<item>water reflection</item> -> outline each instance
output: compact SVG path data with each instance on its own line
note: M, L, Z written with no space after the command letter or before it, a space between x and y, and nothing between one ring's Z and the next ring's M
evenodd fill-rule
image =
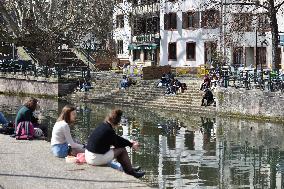
M152 186L159 188L283 188L284 154L284 146L283 142L284 130L283 126L270 123L263 123L226 118L214 117L200 117L192 116L178 112L170 112L145 109L138 109L122 107L125 112L117 132L126 138L140 141L141 146L140 150L136 152L129 150L130 157L133 162L141 165L148 174L142 179ZM109 106L89 104L77 104L78 123L72 130L72 132L78 141L85 142L89 134L104 117L113 106ZM40 100L47 104L42 106L42 123L49 126L50 132L58 115L58 110L68 102ZM0 97L1 105L2 110L12 118L16 112L22 100L15 100L16 97ZM10 104L5 104L6 100Z

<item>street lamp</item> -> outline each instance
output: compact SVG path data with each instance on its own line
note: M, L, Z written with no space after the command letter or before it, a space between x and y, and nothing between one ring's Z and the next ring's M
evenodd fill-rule
M96 43L94 34L90 34L87 39L87 40L84 41L83 47L87 52L88 67L88 71L87 75L89 78L90 74L90 67L89 62L90 64L90 53L96 51L97 45L97 43Z

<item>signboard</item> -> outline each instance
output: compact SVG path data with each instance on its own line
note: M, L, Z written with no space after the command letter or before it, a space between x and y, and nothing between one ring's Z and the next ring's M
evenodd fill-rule
M139 42L137 43L142 42L154 42L159 43L160 37L159 33L157 34L147 34L136 36L133 37L133 42Z
M129 50L139 50L143 49L148 50L157 49L158 47L158 45L156 44L129 44L128 49Z

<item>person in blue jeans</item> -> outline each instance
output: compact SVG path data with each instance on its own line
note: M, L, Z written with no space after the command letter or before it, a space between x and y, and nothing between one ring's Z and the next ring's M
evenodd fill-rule
M1 123L3 127L7 127L9 122L7 120L2 112L0 112L0 123Z
M85 145L79 144L75 142L72 138L70 131L70 126L74 124L76 120L76 108L72 106L68 105L66 105L62 110L62 111L53 128L52 132L51 143L51 147L53 155L57 157L62 158L66 157L68 155L72 155L76 156L79 153L83 153L85 150ZM70 147L70 154L69 151L69 145Z

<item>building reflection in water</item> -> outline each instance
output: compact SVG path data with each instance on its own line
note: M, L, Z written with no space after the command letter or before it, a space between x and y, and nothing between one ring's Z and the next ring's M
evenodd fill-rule
M136 152L129 150L132 162L142 166L147 174L143 179L153 187L164 188L275 188L284 188L283 180L284 164L284 129L282 124L262 123L218 117L214 118L198 117L180 113L128 108L122 107L125 113L118 131L123 137L139 141L141 145L140 150ZM86 142L88 136L98 123L104 120L105 116L112 107L97 105L82 104L78 106L78 119L76 127L73 128L72 132L80 142ZM42 111L43 112L42 123L48 125L51 131L58 115L58 107L63 107L64 103L56 105L55 101L47 100L43 100ZM0 96L2 111L9 117L14 117L18 108L22 103L22 99Z

